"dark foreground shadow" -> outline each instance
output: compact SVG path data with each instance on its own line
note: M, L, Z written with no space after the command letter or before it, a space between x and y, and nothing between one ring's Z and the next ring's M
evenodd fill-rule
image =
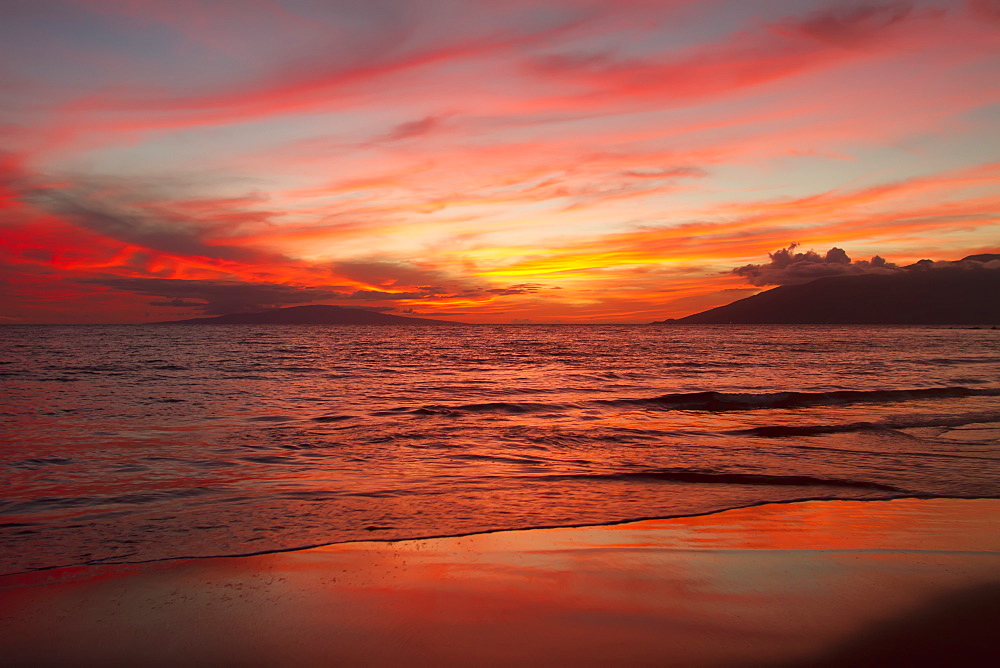
M914 612L873 626L841 643L822 656L788 665L813 668L875 666L996 666L1000 656L1000 582L949 594Z

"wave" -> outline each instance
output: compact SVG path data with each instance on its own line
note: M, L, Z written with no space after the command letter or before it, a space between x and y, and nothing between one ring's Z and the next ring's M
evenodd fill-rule
M903 429L925 427L948 427L952 428L981 423L1000 422L1000 414L979 412L948 416L933 416L919 417L907 416L891 417L878 422L865 421L849 423L817 425L768 425L724 432L731 435L741 435L774 438L817 435L866 431L891 431Z
M166 500L181 499L217 493L216 490L204 487L194 487L169 490L102 496L56 497L46 497L22 501L13 501L0 505L0 511L12 515L83 508L122 505L129 506L149 504Z
M401 414L426 415L457 415L465 413L503 413L516 414L546 412L565 408L566 404L554 404L530 402L487 402L481 403L454 405L449 406L436 404L424 406L417 408L402 407L383 411L376 411L371 414L378 416Z
M775 438L818 435L864 431L883 431L894 430L886 424L867 422L828 425L805 425L801 426L779 425L770 425L726 432L733 435L744 435L768 438Z
M1000 388L970 388L962 386L896 390L845 390L825 392L726 393L713 391L669 394L648 398L600 400L596 403L652 405L677 410L698 410L715 412L820 406L831 406L862 403L879 403L931 399L960 398L974 396L1000 396Z
M7 463L6 466L13 468L32 469L39 468L44 466L59 465L68 465L77 463L73 459L55 456L48 457L38 457L28 458Z
M434 404L414 408L405 406L372 412L373 416L404 415L460 415L466 413L500 413L517 414L550 412L596 405L609 406L645 406L671 410L691 410L716 412L832 406L865 403L882 403L934 399L962 398L980 396L1000 396L1000 388L971 388L962 386L894 390L843 390L824 392L808 392L734 393L711 391L666 394L653 397L595 399L572 403L518 402L500 401L452 405Z
M352 419L352 417L347 415L342 415L333 414L329 415L326 415L314 417L312 419L313 421L326 423L333 422L338 422Z
M523 413L546 411L562 407L557 404L534 403L528 402L487 402L485 403L466 404L455 407L458 411L479 413L484 412Z
M781 486L811 486L844 487L904 493L908 490L890 485L868 481L816 477L804 475L782 475L722 472L683 468L660 468L625 472L609 473L555 474L539 476L529 476L533 479L540 478L550 480L620 480L624 481L640 479L661 480L673 482L708 484L739 484Z
M971 357L941 358L939 357L913 361L912 363L924 366L930 366L935 367L945 365L958 365L981 364L995 364L997 361L995 357Z

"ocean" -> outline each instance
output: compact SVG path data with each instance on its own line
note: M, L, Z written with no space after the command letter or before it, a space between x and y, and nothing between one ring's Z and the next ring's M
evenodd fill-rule
M456 535L516 528L587 525L697 514L791 500L1000 496L1000 330L920 327L728 326L217 326L0 326L0 574L66 566L258 553L347 541Z

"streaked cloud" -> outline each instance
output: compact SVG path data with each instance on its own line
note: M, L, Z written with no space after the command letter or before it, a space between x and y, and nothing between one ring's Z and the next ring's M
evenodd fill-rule
M996 250L1000 173L990 139L996 134L997 11L982 0L703 2L685 0L456 2L452 0L211 2L199 0L42 0L17 4L0 29L0 256L7 293L4 317L28 321L139 321L310 302L339 303L485 322L556 319L568 322L658 320L725 303L764 285L866 264L826 261L826 248L901 264Z

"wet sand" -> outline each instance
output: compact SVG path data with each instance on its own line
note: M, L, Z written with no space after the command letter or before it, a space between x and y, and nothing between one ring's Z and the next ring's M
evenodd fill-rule
M0 657L5 665L48 663L80 665L818 665L989 665L1000 647L993 637L1000 620L1000 500L936 500L772 504L703 516L584 528L530 530L392 543L366 542L248 557L181 560L151 564L70 568L0 578Z

